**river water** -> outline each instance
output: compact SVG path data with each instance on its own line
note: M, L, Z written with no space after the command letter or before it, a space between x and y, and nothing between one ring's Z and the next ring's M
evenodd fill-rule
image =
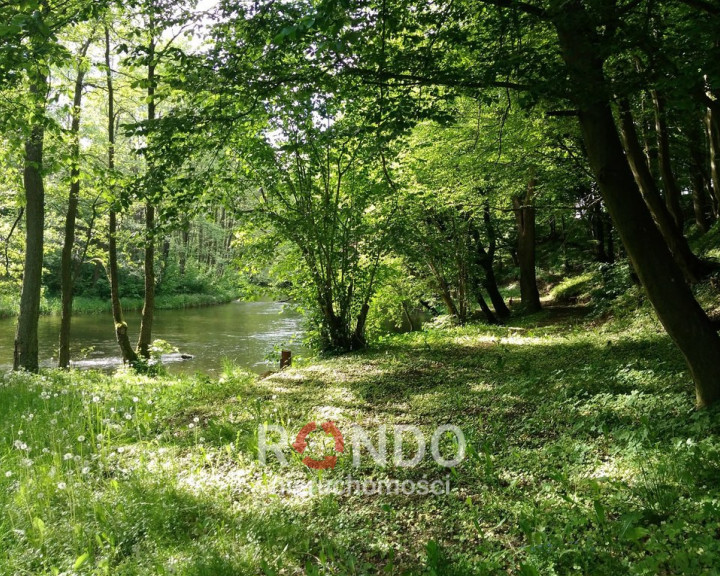
M294 356L304 355L308 352L301 344L303 323L301 315L284 302L255 302L235 302L223 305L177 310L158 310L155 314L153 338L165 340L182 353L193 355L192 359L183 360L179 354L164 354L162 360L170 373L217 373L221 371L226 360L260 374L278 365L266 358L274 349L283 347L291 350ZM72 324L72 362L75 367L110 371L122 364L111 314L75 315ZM42 367L55 366L60 316L41 316L39 326L40 356ZM0 371L9 370L12 366L15 319L0 319ZM140 326L140 312L125 312L125 319L129 326L131 343L135 344Z

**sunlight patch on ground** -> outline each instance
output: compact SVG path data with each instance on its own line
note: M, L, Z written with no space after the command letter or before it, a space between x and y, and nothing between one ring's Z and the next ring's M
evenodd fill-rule
M481 382L477 383L471 384L469 389L474 392L492 392L495 388L494 386L486 382Z
M314 411L319 415L317 417L336 422L344 419L344 410L335 406L329 405L324 405L320 406L315 406Z
M620 459L611 457L606 460L595 467L584 475L579 475L575 478L578 482L584 479L603 480L618 482L622 482L628 484L632 483L633 479L637 474L635 470L631 468L624 462Z
M555 338L546 336L541 337L533 336L523 336L515 333L504 336L486 335L459 336L452 339L453 343L466 346L480 343L481 344L508 345L518 346L531 345L545 345L556 344L559 340Z

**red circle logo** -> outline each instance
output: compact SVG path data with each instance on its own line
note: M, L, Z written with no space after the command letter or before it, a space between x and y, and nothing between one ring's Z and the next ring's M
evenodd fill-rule
M317 424L313 421L305 425L298 434L295 441L292 445L295 450L300 454L304 452L308 445L306 439L309 434L317 429ZM328 455L321 460L317 460L307 456L301 461L308 467L314 469L329 469L334 468L337 462L337 456L333 455ZM334 440L334 448L336 452L341 453L344 451L344 440L342 434L333 422L329 421L322 424L321 427L324 432L333 436Z

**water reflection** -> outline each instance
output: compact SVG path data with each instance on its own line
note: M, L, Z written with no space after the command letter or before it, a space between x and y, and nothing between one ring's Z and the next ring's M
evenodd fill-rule
M276 347L288 346L296 356L308 353L300 344L302 336L302 317L289 305L279 302L235 302L225 305L179 310L158 310L155 317L153 337L167 341L182 353L192 355L193 359L185 360L178 354L163 355L163 361L172 373L216 372L220 370L225 359L259 373L268 370L270 364L265 358ZM122 363L115 337L112 318L109 314L80 315L73 318L71 358L75 367L111 370ZM60 318L55 316L40 318L39 332L41 365L48 367L54 366ZM0 323L0 370L8 370L12 364L15 323L14 319L2 319ZM124 315L129 326L131 342L136 342L140 321L140 312L129 312Z

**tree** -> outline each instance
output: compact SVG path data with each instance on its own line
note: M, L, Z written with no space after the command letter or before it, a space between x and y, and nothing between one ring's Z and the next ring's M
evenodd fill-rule
M41 289L45 208L43 173L43 150L45 134L45 112L49 89L48 76L48 56L51 33L46 21L50 16L50 6L43 2L36 28L31 30L28 45L27 81L31 116L27 138L25 142L24 173L23 179L25 195L25 255L21 301L14 347L14 369L38 370L38 323Z
M703 406L720 399L720 365L710 360L720 355L720 341L707 316L693 296L641 196L621 144L612 110L614 89L604 65L624 55L627 45L619 40L619 35L632 39L641 50L649 45L647 31L642 27L644 3L632 3L620 6L612 2L588 3L577 0L568 3L550 2L546 8L537 4L490 0L479 3L449 2L427 6L370 2L367 9L380 18L379 33L371 31L376 21L363 22L356 10L337 17L335 8L322 11L322 17L313 20L331 19L333 25L323 24L321 30L341 40L324 44L331 53L337 44L342 47L326 59L336 63L331 73L359 76L367 82L398 88L442 86L465 90L504 88L517 90L526 97L526 105L538 104L566 109L579 120L589 163L607 208L647 295L668 333L685 356L696 387L697 404ZM706 17L696 7L682 8L695 20ZM701 66L714 73L716 68L705 56ZM697 75L697 66L691 64L683 69ZM373 38L382 37L380 42L370 41L364 35Z
M46 111L50 87L48 78L51 65L64 61L67 57L67 52L58 39L58 34L65 28L90 16L93 10L102 9L102 3L76 2L55 3L50 0L43 0L36 4L24 3L1 7L3 19L11 23L2 30L3 47L0 51L0 76L13 84L25 87L26 103L31 113L26 117L8 119L25 134L24 150L25 234L25 257L20 308L14 346L14 368L37 371L39 366L38 351L38 319L40 306L45 218L45 191L43 175L45 133L48 122Z
M520 271L521 302L526 311L532 313L540 310L541 306L536 277L535 247L536 243L536 222L534 200L536 182L535 177L531 176L527 186L527 191L523 197L513 196L513 204L518 230L518 242L517 249Z
M706 406L720 399L720 365L713 360L720 355L720 340L706 314L694 298L668 248L643 202L622 147L610 106L608 84L602 67L604 59L599 49L606 44L596 31L602 22L616 24L617 12L609 22L592 14L577 0L564 7L562 13L555 13L553 19L558 35L560 49L567 66L570 79L575 87L572 96L578 108L578 114L590 163L604 199L637 274L666 330L685 356L696 387L696 397L698 406Z
M80 163L80 126L84 81L87 65L84 60L92 39L92 33L81 46L76 58L76 66L77 70L72 105L70 134L71 142L70 160L71 164L70 177L70 187L61 262L61 319L59 343L58 364L59 368L68 368L70 361L70 336L75 266L73 266L73 251L75 240L75 231L81 182Z
M371 299L375 291L378 266L387 246L387 236L392 223L393 208L383 199L387 196L387 185L373 166L379 155L372 139L354 119L350 109L334 110L332 102L317 102L313 96L298 105L298 94L293 94L285 104L278 102L263 140L251 143L252 150L239 151L238 160L247 159L255 183L258 208L270 221L282 236L292 241L300 253L310 281L312 307L319 321L321 347L327 350L346 351L365 347L365 328Z
M123 361L134 365L138 358L130 343L127 324L124 320L119 291L118 255L117 242L117 212L115 206L117 200L113 198L114 192L112 184L109 189L111 205L109 212L108 251L108 261L107 272L110 285L111 304L116 338L121 351ZM111 54L110 30L106 23L104 30L105 38L105 65L108 102L107 113L108 151L108 170L111 184L115 180L115 127L116 123L115 98Z

